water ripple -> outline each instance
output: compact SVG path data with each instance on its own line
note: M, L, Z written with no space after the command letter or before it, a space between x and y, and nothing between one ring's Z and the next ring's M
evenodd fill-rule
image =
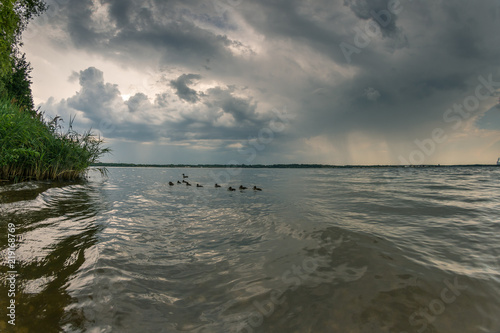
M91 178L91 182L73 183L32 182L0 187L2 221L16 223L19 242L16 253L20 275L19 312L20 328L28 331L105 332L287 332L412 332L422 330L437 332L497 332L500 328L500 225L497 220L500 210L500 172L498 168L450 168L310 169L300 170L245 169L223 186L256 185L263 187L262 193L249 190L232 192L214 188L210 169L156 169L112 168L108 179ZM168 181L177 181L182 173L188 173L192 183L201 183L206 187L168 186ZM7 241L5 237L0 240L1 264L5 266ZM5 300L0 298L0 306L6 306ZM3 284L0 293L7 293Z

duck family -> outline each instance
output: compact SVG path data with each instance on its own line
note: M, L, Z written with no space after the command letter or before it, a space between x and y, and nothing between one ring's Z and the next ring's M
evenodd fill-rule
M184 184L187 186L192 186L189 182L184 179L189 177L183 173L182 176L182 182L178 180L177 183L178 184ZM238 189L241 191L248 189L248 187L241 185L240 185ZM262 189L257 187L258 186L253 186L253 190L256 191L262 191ZM228 191L236 191L236 188L233 188L232 186L228 186ZM218 188L223 187L217 183L216 182L214 188ZM204 186L198 183L196 185L197 188L201 188L204 187ZM169 186L174 186L174 182L170 181L168 183Z

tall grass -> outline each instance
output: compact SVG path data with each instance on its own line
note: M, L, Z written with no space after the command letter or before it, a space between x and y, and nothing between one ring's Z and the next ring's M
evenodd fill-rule
M90 131L80 134L72 129L71 122L68 131L62 132L58 122L61 120L57 117L50 121L46 121L40 113L35 115L22 109L7 99L0 99L0 180L6 180L21 181L34 179L39 180L54 179L61 180L70 180L84 178L88 169L92 163L97 162L102 155L108 153L111 149L102 147L103 141L95 136Z

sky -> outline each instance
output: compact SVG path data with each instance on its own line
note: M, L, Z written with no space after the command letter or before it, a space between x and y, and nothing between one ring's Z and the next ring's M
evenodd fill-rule
M32 22L23 36L23 49L33 67L32 86L35 102L47 116L61 115L67 125L74 116L73 128L83 131L91 128L114 152L101 160L107 162L173 164L267 164L280 163L363 164L495 164L500 153L500 0L471 1L467 0L207 0L203 1L157 0L48 0L49 10Z

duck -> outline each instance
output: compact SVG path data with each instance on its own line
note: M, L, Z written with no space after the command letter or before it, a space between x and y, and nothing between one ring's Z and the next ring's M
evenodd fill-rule
M182 183L187 183L187 181L183 180L182 179Z
M188 176L183 173L183 175L182 173L183 178L188 178Z
M244 190L248 188L246 187L245 187L242 185L240 185L239 188L240 190Z
M171 186L173 186L175 184L172 182L170 180L168 184Z
M220 188L221 186L216 183L215 184L215 188Z
M186 186L192 186L189 182L185 182L186 184Z
M262 191L262 189L255 186L253 188L254 191Z
M235 189L230 186L228 189L228 191L235 191Z
M177 184L182 184L181 181L177 181Z
M202 185L198 184L197 183L196 187L204 187Z

